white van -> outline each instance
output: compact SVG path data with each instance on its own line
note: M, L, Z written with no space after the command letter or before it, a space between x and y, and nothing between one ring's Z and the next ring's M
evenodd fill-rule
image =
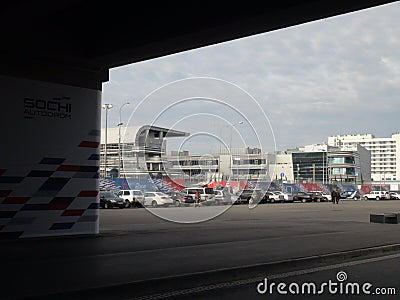
M204 187L187 187L182 190L183 193L190 195L197 201L196 196L196 190L199 194L200 198L200 202L207 205L211 205L215 204L215 198L214 191L212 188Z
M125 201L125 207L142 207L144 202L144 194L139 190L121 190L119 193L120 197L122 197Z

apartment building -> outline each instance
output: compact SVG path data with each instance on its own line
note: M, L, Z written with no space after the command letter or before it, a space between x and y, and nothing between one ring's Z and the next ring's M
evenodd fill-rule
M355 149L359 144L371 152L371 177L373 181L383 182L390 181L400 181L400 133L396 133L389 137L376 137L372 134L341 135L332 136L328 137L328 145L339 147L343 149Z

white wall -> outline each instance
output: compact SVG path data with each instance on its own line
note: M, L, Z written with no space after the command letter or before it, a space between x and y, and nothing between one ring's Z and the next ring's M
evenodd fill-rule
M98 179L100 132L100 115L101 95L100 91L44 82L0 76L0 95L3 105L0 111L1 142L0 153L0 212L4 212L0 220L0 234L18 237L31 237L98 233L99 229L98 212L98 196L99 184Z

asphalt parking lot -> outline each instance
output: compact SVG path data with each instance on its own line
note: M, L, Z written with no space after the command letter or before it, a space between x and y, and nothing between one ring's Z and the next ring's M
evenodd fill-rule
M72 298L83 294L83 290L123 284L126 288L125 294L121 298L134 298L158 290L153 287L149 290L143 288L134 290L127 288L131 283L143 284L161 279L190 276L223 270L235 269L262 264L379 246L397 244L400 240L399 234L400 224L378 224L369 222L369 213L400 212L400 201L364 201L342 200L338 206L329 202L307 203L264 204L252 209L242 204L229 207L181 207L155 208L152 213L146 209L100 209L100 236L58 239L43 239L9 242L2 242L1 255L8 258L2 265L3 272L8 275L4 283L4 295L7 300L27 296L37 296L43 299L46 294L79 291ZM184 224L168 221L153 214L165 214L171 218L184 215L189 220L196 216L218 215L208 221ZM96 298L107 299L108 293L104 292ZM168 289L173 289L173 285L169 284ZM22 282L25 289L20 289Z

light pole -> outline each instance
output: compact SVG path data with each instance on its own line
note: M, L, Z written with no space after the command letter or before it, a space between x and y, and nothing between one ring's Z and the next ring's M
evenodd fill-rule
M235 123L230 126L230 139L229 146L230 162L230 173L231 171L233 175L232 166L233 168L233 163L232 146L232 128L237 125L243 124L243 121L238 121L240 122ZM238 169L237 167L237 171L238 173Z
M120 176L122 167L121 152L121 127L123 124L121 120L121 111L123 106L130 104L131 103L127 102L123 104L122 104L119 109L119 123L117 124L118 128L118 136L119 134L118 143L118 176Z
M107 140L108 122L108 110L112 108L114 106L111 104L103 104L102 108L106 110L105 127L105 138L104 155L104 178L108 177L107 176L107 145L108 141Z
M300 176L299 178L300 172L300 166L297 162L297 179L298 185L300 182L300 178L299 180Z

